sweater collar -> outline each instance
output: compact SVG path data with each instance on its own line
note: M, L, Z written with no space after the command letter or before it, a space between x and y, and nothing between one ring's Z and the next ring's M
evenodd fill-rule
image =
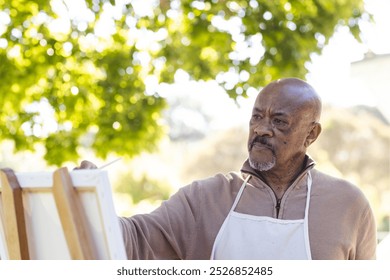
M247 174L249 174L258 178L263 181L261 174L262 173L252 168L249 163L249 159L247 159L244 163L241 169L241 172ZM313 168L315 165L315 161L308 155L306 155L305 158L305 164L306 162L305 168L302 169L302 172L296 177L298 178L300 177L309 170Z

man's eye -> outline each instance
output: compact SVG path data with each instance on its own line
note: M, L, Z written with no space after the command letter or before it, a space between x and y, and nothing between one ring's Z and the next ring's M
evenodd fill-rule
M274 118L273 121L274 124L277 125L281 126L282 125L286 125L287 124L286 121L283 120L278 118Z
M260 121L265 117L261 114L256 114L252 115L252 121Z

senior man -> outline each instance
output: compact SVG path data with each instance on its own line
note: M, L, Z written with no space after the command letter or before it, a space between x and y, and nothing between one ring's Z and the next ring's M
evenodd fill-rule
M249 156L239 172L231 172L196 181L182 188L152 213L119 218L129 259L284 259L337 259L341 260L374 259L376 248L376 229L373 214L368 201L359 189L347 181L329 176L315 169L315 163L307 154L307 149L317 138L321 131L320 119L321 109L321 100L313 88L305 81L295 78L287 78L272 82L261 90L255 102L249 124L248 150ZM80 168L94 167L91 163L84 161Z

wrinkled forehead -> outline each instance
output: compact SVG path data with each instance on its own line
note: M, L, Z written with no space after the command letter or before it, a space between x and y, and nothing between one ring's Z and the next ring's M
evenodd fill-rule
M318 108L318 97L315 92L308 84L294 81L295 82L287 82L283 83L273 82L262 89L256 99L254 106L254 110L272 110L288 114L294 114L302 111L315 113Z

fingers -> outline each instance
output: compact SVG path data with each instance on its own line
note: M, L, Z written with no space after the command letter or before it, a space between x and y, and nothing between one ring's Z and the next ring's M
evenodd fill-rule
M74 168L75 170L86 169L97 169L97 166L93 163L89 161L85 160L83 160L80 165L79 167Z

